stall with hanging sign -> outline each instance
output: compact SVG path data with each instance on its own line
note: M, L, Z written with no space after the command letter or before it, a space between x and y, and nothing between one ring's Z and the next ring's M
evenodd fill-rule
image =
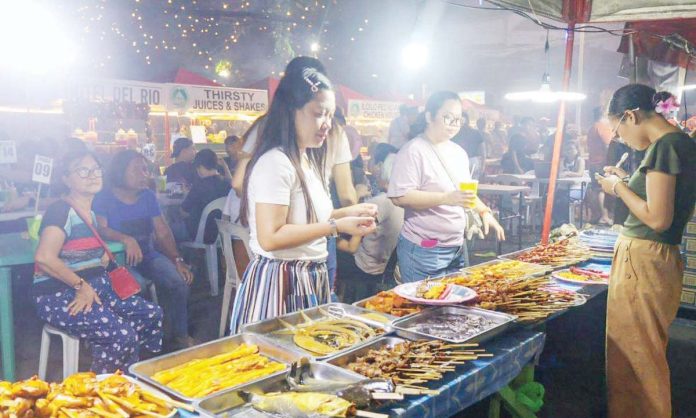
M380 138L386 138L388 135L389 126L392 120L399 117L399 112L400 102L390 101L360 100L348 100L347 105L347 123L355 128L364 136L376 136Z

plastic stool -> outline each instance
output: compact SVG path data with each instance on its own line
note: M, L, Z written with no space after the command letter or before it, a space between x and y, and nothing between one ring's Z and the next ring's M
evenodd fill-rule
M50 347L51 334L61 337L63 345L63 379L78 372L80 344L80 339L70 335L52 326L45 324L43 328L41 342L39 364L39 378L45 380Z

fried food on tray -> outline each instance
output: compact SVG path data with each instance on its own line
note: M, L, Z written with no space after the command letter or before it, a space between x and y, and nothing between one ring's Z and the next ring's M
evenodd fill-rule
M67 378L60 384L49 384L35 377L31 379L11 384L7 382L0 382L0 417L28 418L32 417L47 418L90 418L95 417L118 418L147 416L157 418L163 418L172 414L174 410L165 400L143 389L123 376L120 371L99 382L94 373L78 373Z
M255 409L261 411L279 414L289 417L311 417L315 416L330 417L347 417L355 415L356 409L354 404L344 399L332 394L313 392L285 392L283 393L255 394L251 393L245 393L244 395Z
M463 271L468 277L480 278L489 280L510 279L523 278L545 273L549 270L547 267L516 260L499 260L497 261L467 268Z
M367 301L364 308L389 314L394 316L401 317L414 313L420 312L422 308L412 302L397 295L392 291L382 291L377 294Z
M188 397L195 398L201 398L224 389L238 385L284 370L286 366L259 354L259 346L242 344L232 351L208 358L195 359L178 366L161 371L153 375L152 379Z
M447 284L440 282L433 282L427 279L426 279L417 287L416 292L416 297L424 299L428 299L433 300L440 299L443 295L447 288Z

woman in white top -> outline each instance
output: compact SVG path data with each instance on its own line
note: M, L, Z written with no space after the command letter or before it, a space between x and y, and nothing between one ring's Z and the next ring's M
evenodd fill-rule
M503 230L490 211L473 192L463 192L459 190L460 182L471 180L467 152L450 140L460 131L462 110L461 101L456 93L445 91L435 93L430 97L413 133L417 136L402 147L395 160L387 194L397 206L405 208L405 220L397 246L397 257L402 281L411 282L455 272L464 267L466 247L464 238L467 216L464 208L470 208L481 216L486 235L491 228L496 232L498 239L505 239Z
M326 140L328 136L335 107L335 96L329 79L314 67L305 67L287 73L280 82L253 155L246 173L241 208L241 221L250 226L250 246L256 257L248 266L233 306L231 329L234 334L244 324L323 304L329 301L329 283L326 262L327 254L326 237L343 233L363 236L375 230L376 206L368 203L334 210L324 178L325 174Z

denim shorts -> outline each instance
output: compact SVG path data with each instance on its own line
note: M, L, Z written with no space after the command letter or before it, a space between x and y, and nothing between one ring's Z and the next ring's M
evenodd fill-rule
M419 281L429 277L436 277L445 275L455 273L468 265L468 257L465 240L462 246L443 246L430 248L426 248L413 243L407 239L400 235L398 240L397 249L397 258L402 282L410 282Z

